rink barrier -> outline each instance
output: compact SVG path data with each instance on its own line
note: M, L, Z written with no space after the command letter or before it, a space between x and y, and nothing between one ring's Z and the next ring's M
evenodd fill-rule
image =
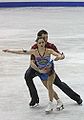
M15 7L84 7L84 2L0 2L0 8L4 8Z

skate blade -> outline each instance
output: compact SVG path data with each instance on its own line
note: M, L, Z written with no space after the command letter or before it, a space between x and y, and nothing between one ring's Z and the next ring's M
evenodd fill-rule
M48 111L45 111L46 114L48 114L52 113L53 109L52 109Z
M58 107L57 108L58 111L65 109L64 108L63 104L62 106Z
M30 108L34 108L39 106L39 104L37 102L34 106L30 106Z

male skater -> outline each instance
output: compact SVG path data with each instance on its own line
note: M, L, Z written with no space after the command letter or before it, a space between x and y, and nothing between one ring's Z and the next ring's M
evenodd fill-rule
M28 86L31 98L31 100L29 104L31 106L33 106L39 103L39 99L37 91L35 86L33 80L34 77L38 76L39 73L33 68L32 69L31 63L35 64L35 59L33 55L31 55L31 61L30 66L27 70L25 74L25 78L27 86ZM81 95L79 95L70 88L66 83L61 81L57 74L56 73L55 81L54 79L54 84L58 87L68 96L73 100L77 102L79 105L82 104L83 101L82 100L80 96ZM37 34L37 36L41 36L45 38L46 43L46 47L50 49L52 49L61 54L57 49L55 45L51 43L48 42L48 35L47 31L43 30L40 30ZM37 48L37 44L34 44L31 49L36 49ZM63 55L62 59L66 58L65 57L63 53L62 52L62 57ZM25 52L26 52L26 50L22 50ZM58 60L58 58L54 59L57 60Z

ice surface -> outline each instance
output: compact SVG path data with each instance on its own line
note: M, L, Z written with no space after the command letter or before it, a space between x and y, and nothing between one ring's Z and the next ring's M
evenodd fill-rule
M64 110L59 112L55 110L52 114L48 115L46 115L44 111L48 101L48 96L47 91L42 84L39 78L38 77L34 78L34 81L37 88L40 99L40 104L38 108L30 108L28 104L29 104L30 98L29 92L24 79L24 75L26 70L29 66L29 56L21 55L17 55L9 53L4 53L3 54L2 49L10 48L15 49L30 49L30 46L33 45L36 38L36 34L39 30L44 29L48 31L49 33L49 41L55 44L61 53L63 51L66 57L65 60L59 62L55 62L55 65L56 71L61 79L67 83L71 88L81 95L82 99L84 99L84 80L83 82L84 76L84 8L74 7L76 8L28 8L0 9L0 120L56 120L84 120L84 106L80 106L75 102L65 95L60 89L55 86L54 87L54 88L58 93L64 104L65 109ZM56 104L55 100L53 104Z

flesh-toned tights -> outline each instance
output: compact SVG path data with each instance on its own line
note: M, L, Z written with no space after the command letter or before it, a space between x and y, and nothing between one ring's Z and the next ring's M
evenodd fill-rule
M57 101L59 98L57 94L53 89L53 84L55 77L55 73L54 73L52 74L49 76L48 75L48 80L42 80L43 85L48 89L49 100L52 101L53 101L53 99L54 97Z

